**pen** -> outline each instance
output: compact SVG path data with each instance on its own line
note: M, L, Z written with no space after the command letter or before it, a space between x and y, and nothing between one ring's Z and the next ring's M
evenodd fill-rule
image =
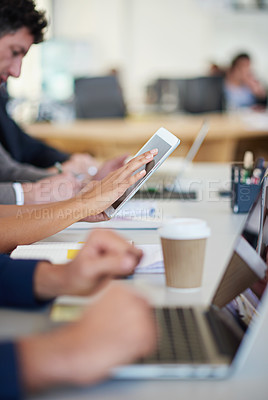
M246 151L244 155L243 164L243 168L241 171L241 183L251 184L251 177L253 169L253 153L250 151Z
M259 184L265 171L264 164L264 158L261 157L257 159L252 175L251 179L251 183L255 184Z

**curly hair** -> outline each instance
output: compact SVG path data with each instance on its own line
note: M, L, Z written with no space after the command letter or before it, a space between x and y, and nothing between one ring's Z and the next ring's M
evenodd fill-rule
M13 33L22 28L26 27L32 35L36 44L42 42L44 39L44 31L48 24L45 16L45 12L37 10L36 7L35 0L0 0L0 37L1 37L7 34Z

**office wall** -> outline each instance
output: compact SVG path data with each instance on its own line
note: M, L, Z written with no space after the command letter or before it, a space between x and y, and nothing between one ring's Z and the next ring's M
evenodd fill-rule
M115 66L120 70L123 87L128 101L133 109L138 109L144 98L144 89L148 82L159 76L192 76L206 73L211 61L227 64L236 51L247 50L253 55L257 72L268 85L268 58L267 45L265 41L268 36L268 12L239 12L222 8L204 7L201 0L62 0L41 0L51 2L53 14L53 35L58 38L67 38L73 40L88 41L91 47L91 61L88 73L92 74L103 73ZM35 89L34 94L39 90Z

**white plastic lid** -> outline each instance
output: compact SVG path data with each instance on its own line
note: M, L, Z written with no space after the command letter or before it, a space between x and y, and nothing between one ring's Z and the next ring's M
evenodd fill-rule
M190 240L205 238L209 237L211 232L208 226L206 221L200 219L190 218L177 218L166 223L158 229L159 235L163 238L171 239Z

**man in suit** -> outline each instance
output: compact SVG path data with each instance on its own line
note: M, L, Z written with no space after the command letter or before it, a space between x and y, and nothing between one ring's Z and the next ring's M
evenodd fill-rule
M83 182L75 177L82 174L87 181L90 177L88 172L92 166L100 168L93 179L100 180L110 172L120 168L126 159L125 155L105 163L101 167L89 154L81 154L67 155L47 146L25 134L7 115L4 99L0 105L0 134L2 146L0 144L0 204L27 204L48 202L47 198L42 198L42 187L46 185L46 192L49 188L50 196L50 201L63 200L71 197L83 187ZM16 21L11 19L6 20L3 13L0 17L0 84L5 85L9 76L18 77L21 71L22 60L33 43L31 36L25 34L21 37L16 38ZM55 186L66 185L67 181L72 190L64 191L61 197L56 199L53 194ZM43 39L43 31L34 42L39 44ZM65 174L53 176L60 172ZM47 23L44 19L44 29ZM45 181L35 182L41 179Z
M56 174L52 172L26 164L21 164L11 158L8 152L0 145L0 204L15 204L19 205L26 204L41 203L68 199L82 189L83 185L82 181L80 181L70 172L62 174ZM53 195L55 187L68 184L69 189L68 192L62 192L62 195L57 198ZM46 187L49 192L49 197L42 196L42 187Z
M56 266L45 261L27 260L12 260L8 256L0 255L0 307L17 307L37 309L49 303L58 295L67 294L89 295L102 288L102 296L90 306L81 319L74 324L53 331L14 340L8 340L0 342L0 400L21 399L25 393L61 384L91 384L107 377L111 368L133 361L150 353L154 348L156 341L156 335L154 323L148 303L139 295L122 284L107 284L111 277L131 274L141 257L141 252L123 239L112 232L103 230L93 232L75 259L66 264Z
M73 172L77 174L91 174L97 180L103 179L104 175L122 166L126 156L121 156L102 165L87 153L80 153L68 154L47 145L41 141L28 135L9 115L6 110L7 94L5 87L0 88L0 89L0 142L3 148L8 152L12 159L20 163L25 163L38 168L45 169L50 173L55 173L59 170L54 166L60 163L62 172Z
M53 166L57 162L63 163L70 159L70 155L60 151L47 145L41 141L30 136L22 130L20 126L11 118L7 112L6 107L8 99L8 95L5 87L3 85L0 89L0 141L3 147L10 155L13 159L20 163L30 164L39 168L48 168Z
M13 160L4 149L0 146L0 202L4 204L16 204L42 202L42 196L40 196L40 187L42 187L42 183L25 183L21 184L22 181L30 181L34 182L39 179L46 178L45 182L46 188L50 190L51 194L51 201L55 200L53 197L53 190L55 186L68 181L72 187L70 191L63 194L61 200L67 198L81 190L82 184L70 172L65 175L52 177L53 171L48 171L28 165L22 165ZM17 35L17 21L13 15L8 18L4 17L7 10L5 3L1 3L2 11L0 17L0 84L4 84L7 80L9 76L17 77L20 75L22 59L26 54L33 42L39 43L43 38L43 32L40 28L39 36L34 39L25 28L22 35ZM46 26L47 22L43 19L43 30Z

